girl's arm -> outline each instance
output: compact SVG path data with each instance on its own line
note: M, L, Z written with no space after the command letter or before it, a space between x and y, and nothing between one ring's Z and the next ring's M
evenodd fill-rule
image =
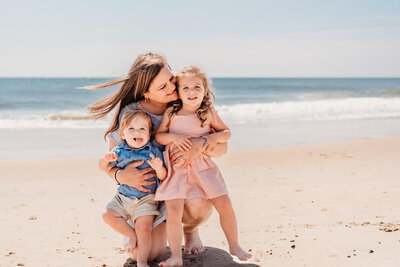
M187 167L192 161L202 153L206 154L207 156L216 158L221 156L225 154L228 150L228 143L226 142L221 143L217 143L213 151L205 152L205 143L204 138L197 137L199 138L191 138L192 145L190 151L181 151L177 149L173 150L171 154L171 162L175 164L179 163L182 156L185 162L181 167ZM222 121L215 110L212 117L216 121ZM226 125L218 129L230 130ZM215 134L211 133L210 135ZM209 136L205 136L206 138Z
M170 115L172 110L172 106L164 112L162 120L156 132L155 138L158 143L163 145L167 145L173 143L182 151L189 151L191 147L192 144L188 136L183 135L174 133L169 133L169 129L168 125L170 121Z

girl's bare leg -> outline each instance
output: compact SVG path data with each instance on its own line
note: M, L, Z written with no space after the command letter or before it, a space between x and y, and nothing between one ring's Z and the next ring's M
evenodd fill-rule
M146 215L148 216L143 216L139 217L136 219L135 228L138 241L137 242L137 251L138 249L137 258L137 266L140 267L148 267L149 265L147 264L148 258L152 244L151 241L152 223L153 225L154 216L152 215Z
M248 253L239 246L238 239L238 231L236 217L233 209L232 204L228 195L224 195L219 197L212 199L211 200L214 205L220 216L220 223L223 230L226 236L229 245L230 253L236 256L241 260L246 260L251 259L252 255Z
M129 238L129 243L127 247L127 252L131 254L134 250L136 246L136 242L137 240L136 236L135 231L120 214L115 211L111 209L107 209L105 213L104 212L102 216L104 221L119 233Z
M181 243L182 245L182 223L181 225L184 203L184 199L176 199L170 200L165 201L166 206L167 218L167 233L168 241L170 248L172 256L164 262L160 262L159 266L167 267L178 266L182 266L183 263L182 258Z

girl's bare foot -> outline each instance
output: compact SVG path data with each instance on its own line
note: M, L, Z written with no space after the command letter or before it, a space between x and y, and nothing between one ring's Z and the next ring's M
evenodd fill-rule
M240 260L245 261L251 258L252 256L252 255L244 250L238 245L238 246L234 248L230 248L230 253L235 256Z
M204 247L199 236L198 230L195 230L195 231L187 233L184 233L185 246L184 247L184 254L199 254L203 252L204 251Z
M172 256L164 262L159 263L159 266L164 267L169 267L182 266L183 264L182 258L180 257L176 257Z
M126 252L130 254L132 254L133 253L136 246L137 239L135 234L133 236L126 238L124 238L124 245L123 243Z

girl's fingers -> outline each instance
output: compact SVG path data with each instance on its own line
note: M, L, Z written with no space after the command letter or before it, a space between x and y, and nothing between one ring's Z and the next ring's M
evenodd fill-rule
M185 141L187 143L190 145L192 145L192 143L189 138L186 138Z
M186 143L182 143L181 145L184 151L188 151L189 150Z
M185 151L189 151L190 150L190 146L189 145L185 143L185 144L182 145L185 147Z

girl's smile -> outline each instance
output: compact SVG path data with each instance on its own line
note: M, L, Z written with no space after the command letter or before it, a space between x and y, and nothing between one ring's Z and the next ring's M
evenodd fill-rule
M203 100L205 93L205 89L201 79L199 77L193 76L183 76L179 78L179 86L178 84L179 97L181 98L183 105L192 106L190 107L200 106Z

